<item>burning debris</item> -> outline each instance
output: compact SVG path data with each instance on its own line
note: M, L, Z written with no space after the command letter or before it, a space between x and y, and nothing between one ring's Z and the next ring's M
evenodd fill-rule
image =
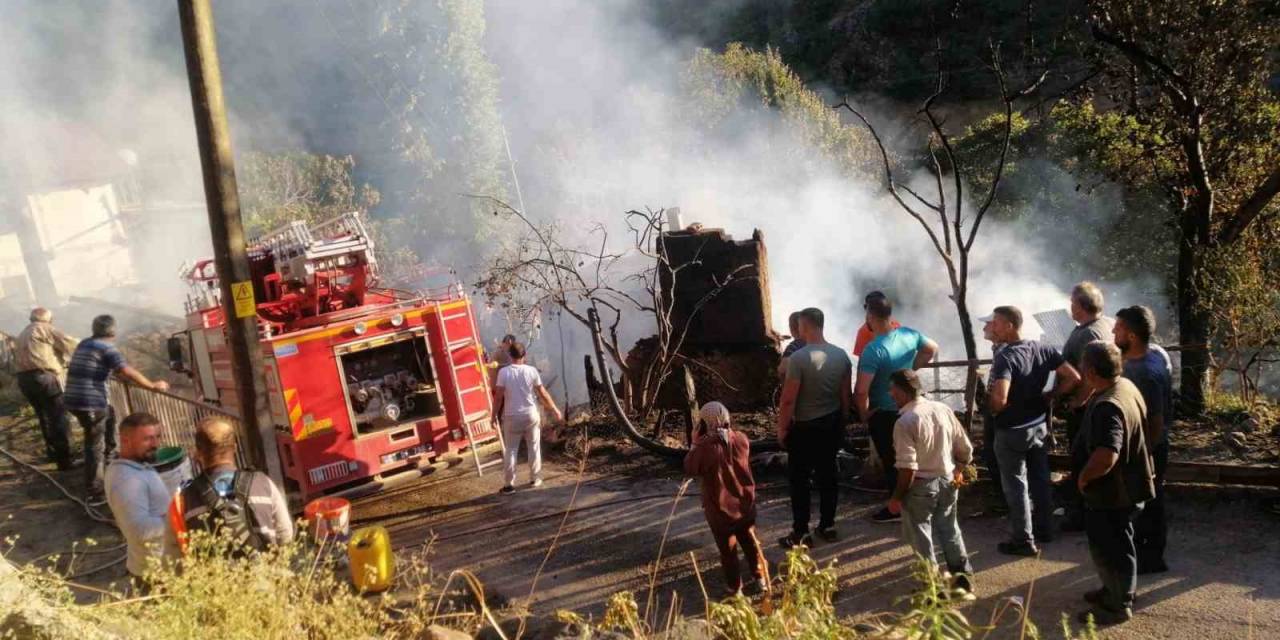
M749 240L736 241L722 229L706 229L696 224L682 227L677 209L671 226L680 230L664 232L656 241L659 264L660 297L669 317L661 320L670 336L667 348L675 352L675 365L660 385L653 407L659 410L688 410L691 404L719 400L732 411L752 411L772 406L774 392L778 386L777 369L780 362L779 335L772 329L767 253L762 233L756 229ZM663 348L660 334L639 340L626 357L631 371L644 371ZM642 397L642 389L632 388L632 397Z

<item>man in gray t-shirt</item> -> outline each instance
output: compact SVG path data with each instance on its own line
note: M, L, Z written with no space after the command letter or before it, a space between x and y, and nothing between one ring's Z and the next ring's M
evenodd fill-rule
M1103 315L1104 296L1093 282L1083 281L1073 287L1070 298L1070 315L1077 324L1063 346L1062 355L1066 362L1079 372L1084 349L1090 343L1096 341L1111 342L1114 320ZM1073 483L1060 484L1065 518L1061 529L1068 532L1083 531L1084 521L1082 499ZM1068 447L1073 443L1079 432L1083 416L1083 406L1089 393L1082 385L1075 398L1068 401L1061 414L1065 421Z
M778 541L785 549L799 544L812 545L809 533L810 510L810 479L811 475L820 495L820 518L816 532L826 540L835 540L834 520L837 496L836 473L836 455L844 440L844 429L852 404L852 364L845 350L827 343L823 334L824 317L819 309L809 308L800 312L799 332L807 345L789 357L779 407L777 429L778 440L787 451L793 524L793 532Z

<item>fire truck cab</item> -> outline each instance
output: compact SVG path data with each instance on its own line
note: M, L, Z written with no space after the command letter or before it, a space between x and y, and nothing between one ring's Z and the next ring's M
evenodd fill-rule
M304 499L387 482L391 477L416 471L421 464L443 454L471 447L478 471L483 468L475 447L501 438L493 417L489 375L470 300L458 284L418 294L377 287L377 265L372 242L358 213L350 213L316 225L295 222L249 241L251 280L231 287L241 305L252 295L278 452L287 483L295 484ZM190 291L186 302L187 328L172 340L185 354L198 396L239 413L217 273L212 260L202 260L183 269Z

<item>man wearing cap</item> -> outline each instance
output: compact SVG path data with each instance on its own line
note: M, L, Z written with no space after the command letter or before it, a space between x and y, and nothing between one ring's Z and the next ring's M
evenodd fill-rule
M165 381L152 381L129 365L114 344L116 336L116 323L111 315L100 315L93 320L91 337L80 342L72 356L68 371L65 404L84 430L85 486L88 505L100 506L106 503L103 479L106 467L116 450L116 427L114 413L108 401L107 380L112 374L144 388L163 391L169 389Z
M1033 556L1039 553L1037 542L1051 542L1052 491L1046 444L1048 433L1048 413L1051 400L1072 391L1080 381L1078 373L1055 348L1033 340L1024 340L1020 335L1023 319L1021 311L1014 306L999 306L991 314L980 319L984 324L984 335L1001 346L994 354L988 385L988 409L994 422L994 449L998 462L1002 489L1010 511L1011 538L997 547L1000 552L1011 555ZM1054 374L1056 379L1051 390L1046 390Z
M15 362L17 383L21 392L31 405L40 427L48 459L56 464L59 470L66 470L73 467L62 384L60 378L76 347L76 341L52 325L52 313L41 306L31 310L29 325L16 337Z
M749 462L750 443L745 435L733 429L728 409L721 402L709 402L701 408L692 446L684 461L685 475L700 480L702 508L718 549L729 595L738 592L742 586L737 550L741 546L750 578L745 589L750 596L767 589L767 567L754 527L756 519L755 485Z
M885 488L891 492L897 482L898 475L895 467L894 426L898 418L898 407L892 398L890 377L895 371L906 369L915 370L932 360L938 349L937 344L916 330L897 325L892 316L892 304L886 296L868 301L866 320L876 336L866 347L858 363L854 397L854 402L861 418L867 426L883 468ZM900 521L900 514L893 513L887 506L872 516L873 522L886 523Z

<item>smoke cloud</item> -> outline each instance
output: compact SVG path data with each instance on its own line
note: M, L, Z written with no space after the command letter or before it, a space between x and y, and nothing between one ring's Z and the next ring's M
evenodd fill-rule
M943 266L917 223L884 197L882 183L851 178L815 151L807 152L778 114L753 104L732 105L714 127L708 127L686 93L688 60L702 43L660 32L639 0L503 0L486 4L485 48L500 77L499 107L527 210L539 220L558 219L571 231L603 221L622 242L622 213L631 208L680 206L686 223L697 221L744 238L759 227L770 249L774 324L782 329L788 312L811 305L827 310L829 340L847 346L862 321L861 299L868 290L885 289L896 301L900 320L938 339L945 357L964 355ZM178 265L210 251L202 210L188 206L203 201L176 12L170 0L92 3L52 0L38 3L4 2L6 18L0 25L0 78L10 90L0 96L0 136L20 141L22 176L11 171L0 185L7 197L65 179L128 175L125 148L136 156L144 190L170 213L130 227L138 275L133 300L174 313L179 311ZM236 148L356 154L358 177L387 193L407 188L401 151L379 146L396 120L386 95L397 88L385 73L396 61L365 58L360 39L387 26L371 24L362 3L218 1L216 15ZM1028 312L1066 307L1066 291L1087 272L1064 266L1071 241L1038 225L991 219L984 225L971 269L970 308L976 318L997 304L1016 304ZM1051 166L1038 167L1090 216L1111 217L1124 206L1114 194L1076 190L1074 178ZM484 257L442 242L418 248L428 262L455 265L468 282ZM864 95L858 100L896 140L914 132L881 97ZM1110 307L1162 298L1158 285L1106 284ZM583 331L565 322L568 381L579 387L576 362L590 347ZM422 211L387 197L376 216L426 220ZM456 137L435 140L446 159L466 154L465 142ZM560 368L557 339L549 331L542 344L553 368ZM443 201L462 199L462 186L434 195ZM652 332L651 326L629 326L632 339ZM6 224L15 210L6 203Z

